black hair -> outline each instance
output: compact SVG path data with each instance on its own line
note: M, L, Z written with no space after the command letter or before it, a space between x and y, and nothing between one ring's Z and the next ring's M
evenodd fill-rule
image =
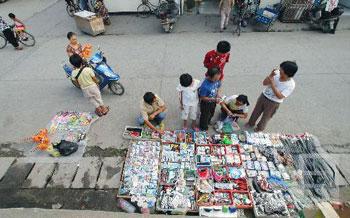
M67 34L67 38L70 40L73 35L77 35L73 32L68 32Z
M15 14L11 13L9 13L8 16L13 19L16 18Z
M83 60L78 54L72 54L74 55L70 56L69 60L72 65L77 68L80 68L82 66Z
M285 61L280 64L280 68L282 68L284 72L287 76L291 78L292 77L295 75L298 70L298 66L297 66L296 62L290 61Z
M241 102L246 105L249 106L250 105L248 99L249 98L245 95L242 94L240 95L235 99L240 102Z
M229 42L227 41L220 41L217 45L217 52L223 53L227 53L230 52L231 48L231 46Z
M180 77L180 82L181 86L186 87L188 87L192 84L193 80L192 76L191 75L186 73L187 74L182 74Z
M207 75L209 78L213 78L216 74L220 74L221 73L219 69L220 68L215 67L208 69L207 74Z
M154 93L150 92L146 92L143 97L144 101L148 104L152 105L153 102L155 97Z

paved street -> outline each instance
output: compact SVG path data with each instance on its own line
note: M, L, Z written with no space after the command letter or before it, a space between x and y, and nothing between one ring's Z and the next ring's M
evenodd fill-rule
M111 65L117 69L121 76L121 82L126 86L126 94L120 97L112 95L107 89L103 94L104 101L111 107L110 114L103 118L92 127L90 134L91 141L88 145L98 145L102 147L118 147L122 144L121 133L124 126L133 124L138 111L139 101L145 91L152 91L159 94L169 105L167 124L168 128L180 128L178 105L175 88L178 82L178 76L187 71L197 78L202 79L204 72L202 65L203 56L207 50L214 48L219 40L226 39L232 43L232 58L226 69L226 79L224 85L224 93L228 95L246 92L253 104L263 88L261 82L264 77L274 66L287 59L296 60L300 69L295 79L297 84L295 92L282 106L266 131L274 132L299 133L307 131L319 137L322 144L347 144L350 140L350 109L350 73L350 31L340 31L335 35L322 34L318 32L262 33L247 33L238 38L228 33L212 33L208 32L196 33L161 34L160 30L150 34L136 34L135 30L131 35L107 35L95 37L80 35L79 40L83 43L88 42L103 49ZM19 52L13 51L12 47L8 46L0 52L2 69L0 76L0 99L3 105L0 120L0 142L20 142L40 128L45 127L53 115L59 110L79 110L92 111L92 107L65 77L60 64L66 59L65 48L67 41L65 36L68 30L77 31L73 20L65 15L64 2L53 2L50 6L27 19L28 29L36 35L37 45L33 48L27 48ZM134 22L144 22L143 19L131 19L130 27L132 30ZM0 14L7 14L7 7L0 7ZM118 28L117 24L109 28ZM113 17L117 22L119 17Z
M6 185L26 189L28 200L34 193L30 188L57 188L116 189L117 185L103 180L116 178L118 173L108 174L110 160L102 159L113 156L106 154L109 149L124 149L128 143L122 139L122 132L125 126L135 124L135 118L139 112L139 103L145 91L153 91L165 100L169 108L166 127L172 129L181 128L176 89L179 75L186 72L192 74L195 78L202 79L204 74L203 57L207 50L214 49L218 41L227 40L232 43L231 60L225 67L224 95L245 93L249 96L252 110L256 100L263 88L262 81L272 68L285 60L296 60L299 66L299 70L296 76L296 89L292 96L282 105L266 131L271 132L298 133L309 132L317 136L323 145L328 145L327 149L332 153L333 145L344 148L343 155L333 156L339 166L348 156L350 141L350 30L340 30L334 35L324 34L316 31L259 33L255 32L244 33L238 38L229 32L218 33L214 23L219 18L183 18L175 34L165 34L161 32L159 21L153 18L139 19L133 16L112 16L113 25L107 28L107 34L92 38L78 31L72 18L68 17L65 10L64 1L52 0L39 1L11 0L0 6L0 15L4 17L12 11L25 21L29 31L35 35L37 43L34 47L16 51L9 45L0 51L0 100L1 104L0 127L0 157L10 157L21 156L23 151L32 148L24 140L39 129L45 127L56 112L63 110L93 111L93 107L66 78L61 65L63 61L67 61L65 50L67 44L66 33L70 31L78 32L80 43L91 43L95 48L99 45L105 53L109 63L120 73L122 82L127 92L122 96L115 96L105 89L102 98L111 109L110 113L93 124L89 134L88 150L98 148L104 155L96 160L92 152L92 159L81 159L86 164L61 166L61 170L57 164L29 164L24 160L0 159L0 189L8 189ZM5 174L12 175L6 170L15 168L22 160L24 178L19 177L20 183L7 183L1 180ZM112 192L105 195L110 199L114 198ZM85 172L89 172L88 182L86 182ZM88 169L89 164L95 165L95 169ZM99 205L99 209L104 210L103 205ZM196 25L205 21L205 25ZM73 190L72 195L79 195ZM48 195L44 190L41 195ZM45 208L52 207L44 204ZM342 183L348 184L349 180Z

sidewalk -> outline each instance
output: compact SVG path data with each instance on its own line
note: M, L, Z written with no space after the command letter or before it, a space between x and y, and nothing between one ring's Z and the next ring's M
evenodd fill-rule
M160 22L156 17L152 16L148 18L141 18L136 16L136 14L120 15L115 14L111 16L112 25L107 27L106 35L119 35L142 34L151 34L164 32L162 29ZM219 32L220 15L181 15L179 18L173 33L214 33ZM272 32L284 32L307 31L322 31L318 30L313 30L309 23L283 23L277 20L271 27L269 31ZM345 13L340 19L337 29L337 31L346 30L350 30L350 13ZM245 32L265 32L266 26L248 24L248 26L241 31ZM233 32L235 27L231 18L229 26L225 32Z

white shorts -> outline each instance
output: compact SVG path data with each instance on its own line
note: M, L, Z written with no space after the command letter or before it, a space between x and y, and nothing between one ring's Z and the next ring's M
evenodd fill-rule
M187 120L189 116L191 120L196 120L197 118L197 113L198 105L192 106L184 105L184 110L182 110L181 115L181 119L183 120Z

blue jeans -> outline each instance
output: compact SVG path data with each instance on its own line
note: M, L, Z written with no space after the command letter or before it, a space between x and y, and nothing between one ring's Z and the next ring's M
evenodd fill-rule
M156 116L153 121L154 121L158 124L159 124L165 119L166 115L166 113L164 112L162 112ZM136 123L139 125L143 125L144 123L144 119L141 115L136 119Z

